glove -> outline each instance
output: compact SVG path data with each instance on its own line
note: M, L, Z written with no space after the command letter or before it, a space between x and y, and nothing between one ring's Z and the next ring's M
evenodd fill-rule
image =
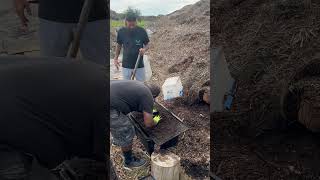
M153 109L153 119L156 125L157 124L158 124L161 119L161 116L160 116L158 111L154 108Z
M154 120L155 124L158 124L161 119L161 116L159 115L157 115L153 117L153 122Z

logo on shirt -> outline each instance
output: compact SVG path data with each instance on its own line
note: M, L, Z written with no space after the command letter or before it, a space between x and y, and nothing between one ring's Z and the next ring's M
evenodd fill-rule
M135 40L136 46L141 46L141 40Z

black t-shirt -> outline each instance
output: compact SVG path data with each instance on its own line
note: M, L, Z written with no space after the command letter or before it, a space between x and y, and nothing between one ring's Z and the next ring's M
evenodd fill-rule
M39 17L44 19L58 22L69 23L77 23L79 20L80 14L85 0L40 0L39 3ZM106 19L108 18L108 14L110 14L106 12L109 10L107 0L94 0L93 3L89 18L89 22L92 21Z
M137 58L139 53L139 49L145 47L143 46L149 43L149 39L146 30L141 27L136 27L133 29L131 29L124 27L118 31L117 38L117 43L123 46L123 57L122 66L125 68L134 69ZM143 57L141 57L139 63L138 68L140 68L144 67L143 61Z
M142 82L129 80L111 80L110 83L110 108L115 109L125 114L127 114L134 111L141 112L145 111L146 112L152 114L153 106L153 97L151 92L148 87L143 84Z
M7 57L0 57L0 144L6 144L21 151L34 155L45 167L52 168L65 160L74 156L102 161L106 160L109 123L107 119L109 116L109 78L104 67L89 62L65 60L53 58L49 61L42 58L24 58L14 59Z

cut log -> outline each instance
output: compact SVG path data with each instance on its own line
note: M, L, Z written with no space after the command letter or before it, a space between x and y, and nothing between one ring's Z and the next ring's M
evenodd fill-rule
M151 173L153 177L157 180L179 180L180 172L180 157L170 152L163 152L159 153L153 153L151 156Z
M320 107L318 106L317 105L318 102L303 100L300 104L299 114L298 117L298 121L307 128L313 132L320 132Z

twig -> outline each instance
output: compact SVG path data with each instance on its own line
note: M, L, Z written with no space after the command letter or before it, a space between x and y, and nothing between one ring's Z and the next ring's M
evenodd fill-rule
M253 152L257 157L268 165L272 167L277 170L281 170L279 169L284 168L282 166L269 161L264 158L263 155L258 152L259 151L254 150Z
M215 174L218 174L216 175L220 174L222 166L224 161L221 161L218 166L217 170Z
M218 177L218 176L211 172L209 174L212 179L213 177L213 180L222 180L222 179Z

